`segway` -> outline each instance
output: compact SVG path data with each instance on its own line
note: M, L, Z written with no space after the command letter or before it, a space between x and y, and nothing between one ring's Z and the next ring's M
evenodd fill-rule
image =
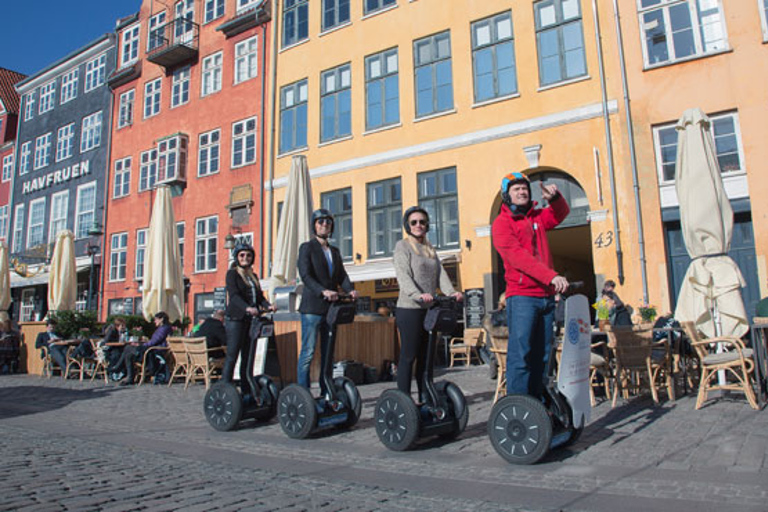
M396 389L385 390L377 401L375 408L375 421L376 431L380 441L389 449L395 451L403 451L412 447L418 438L437 436L446 439L453 439L463 432L468 422L469 412L465 397L460 389L456 384L446 381L435 383L433 377L437 332L450 333L456 328L458 314L455 309L456 300L451 297L440 296L434 298L424 322L424 329L429 332L426 363L422 383L423 390L426 394L426 402L419 406L406 394Z
M239 364L246 364L248 369L246 383L240 382L239 387L233 383L227 382L219 382L211 386L204 398L204 413L210 425L218 431L229 431L235 428L242 420L251 418L261 421L269 420L276 415L276 406L279 393L278 388L269 376L265 375L253 376L253 371L256 349L260 338L266 338L268 343L274 335L273 313L260 312L259 316L252 319L249 335L251 340L246 362L241 360Z
M323 356L325 364L321 369L320 378L326 392L315 399L308 389L298 384L292 384L286 387L280 395L277 408L280 425L287 436L296 439L303 439L316 432L334 427L339 428L349 428L356 424L361 414L362 401L355 384L347 377L333 378L333 360L337 329L339 325L353 322L356 310L354 299L348 296L340 296L339 300L331 304L325 318L329 329L329 337Z
M567 446L575 442L590 418L589 379L591 335L588 299L583 295L574 295L567 299L564 337L559 376L555 377L554 365L550 364L544 384L543 401L528 395L517 394L509 395L501 399L493 406L487 425L487 431L492 444L497 453L510 463L523 465L538 463L551 449ZM553 341L549 362L553 361L557 348L557 343ZM579 283L573 283L571 288L577 287Z

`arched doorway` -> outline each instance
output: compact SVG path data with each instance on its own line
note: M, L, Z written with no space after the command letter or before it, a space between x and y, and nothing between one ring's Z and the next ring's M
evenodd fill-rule
M571 210L567 218L554 230L547 233L555 269L570 281L583 281L585 286L578 291L587 296L591 302L597 294L591 240L591 232L587 214L590 209L587 196L580 184L571 175L556 169L543 169L532 173L526 172L530 179L533 199L541 207L547 206L541 195L540 182L556 185L567 201ZM492 255L492 264L494 279L493 297L498 297L505 288L503 263L495 249ZM491 223L498 214L502 200L497 196L493 206L491 217Z

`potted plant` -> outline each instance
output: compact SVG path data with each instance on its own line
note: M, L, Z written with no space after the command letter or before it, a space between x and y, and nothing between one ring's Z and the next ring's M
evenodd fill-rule
M638 311L640 315L642 323L653 323L657 316L657 311L655 306L647 304L645 304L638 307Z
M592 305L595 310L596 310L598 322L598 327L602 332L606 326L610 325L610 309L607 302L605 298L602 298Z

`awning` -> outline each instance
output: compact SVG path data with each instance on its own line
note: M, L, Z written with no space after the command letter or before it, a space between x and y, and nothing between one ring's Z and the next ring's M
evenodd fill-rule
M32 277L26 278L20 276L12 270L11 273L11 289L16 288L29 287L49 283L50 272L47 269L39 273ZM87 258L78 258L76 264L77 272L80 273L90 269L90 259L86 257Z

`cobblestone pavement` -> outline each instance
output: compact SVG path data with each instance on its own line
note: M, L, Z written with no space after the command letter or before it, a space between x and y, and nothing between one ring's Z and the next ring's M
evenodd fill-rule
M379 444L372 422L374 401L391 382L359 387L364 403L361 421L350 431L332 431L303 441L287 439L276 422L246 424L234 432L222 433L211 430L202 414L203 385L184 390L182 385L122 388L96 383L18 375L0 377L0 510L485 510L696 510L768 511L768 411L753 411L739 395L709 402L701 411L694 411L695 397L688 396L655 407L649 398L638 398L611 409L610 403L600 402L580 440L572 448L553 451L540 465L522 467L508 465L495 453L486 435L486 422L491 406L493 385L485 367L449 370L442 376L459 384L470 402L470 419L466 431L453 442L426 441L410 452L392 453Z

